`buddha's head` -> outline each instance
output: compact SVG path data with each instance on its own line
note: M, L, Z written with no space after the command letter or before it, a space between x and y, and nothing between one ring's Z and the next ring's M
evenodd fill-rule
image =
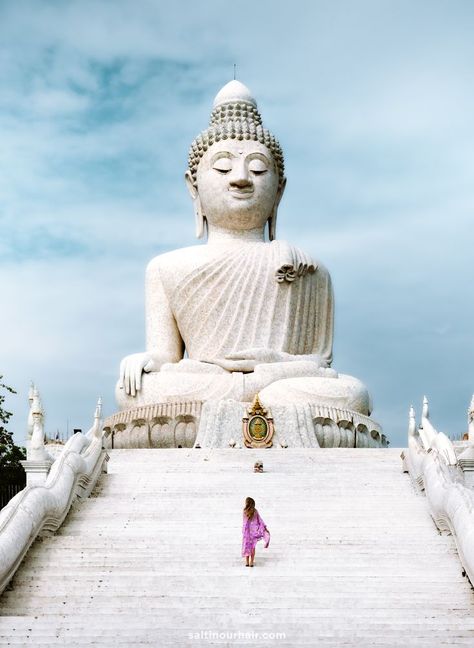
M189 156L189 167L185 177L195 206L197 236L202 238L205 224L240 231L262 228L268 223L270 241L275 237L277 209L285 187L283 154L280 145L273 135L262 126L262 121L255 101L246 87L238 81L231 81L216 95L209 128L198 136L191 145Z

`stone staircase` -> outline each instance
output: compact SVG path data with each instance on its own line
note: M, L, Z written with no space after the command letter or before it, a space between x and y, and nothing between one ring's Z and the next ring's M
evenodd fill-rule
M463 577L451 537L440 536L430 518L424 498L416 494L407 475L401 473L400 449L277 449L268 450L112 450L108 476L103 474L91 498L74 507L57 535L35 542L12 582L12 588L0 598L0 646L24 646L239 646L319 647L474 646L474 596L468 581ZM240 554L242 505L250 494L273 535L269 550L258 545L255 568L245 568ZM258 475L252 472L254 460L262 458L266 472Z

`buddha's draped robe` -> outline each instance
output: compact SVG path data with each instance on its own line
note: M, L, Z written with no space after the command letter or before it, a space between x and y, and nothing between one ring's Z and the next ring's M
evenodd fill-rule
M330 276L324 267L315 263L299 249L281 241L245 243L241 247L224 252L216 258L203 264L183 278L169 297L173 313L190 359L203 360L222 358L230 353L252 348L264 348L296 355L320 354L323 366L330 366L332 358L333 324L333 296Z

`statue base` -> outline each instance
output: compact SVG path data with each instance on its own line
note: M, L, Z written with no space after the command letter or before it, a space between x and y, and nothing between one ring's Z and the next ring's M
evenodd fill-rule
M243 447L242 419L246 416L250 403L228 399L203 401L188 401L159 403L123 410L106 419L104 423L104 447L109 448L212 448ZM381 426L369 417L351 410L309 403L296 403L292 405L273 405L271 409L274 423L273 447L287 448L310 447L333 448L337 447L376 448L387 447L389 442L382 432Z

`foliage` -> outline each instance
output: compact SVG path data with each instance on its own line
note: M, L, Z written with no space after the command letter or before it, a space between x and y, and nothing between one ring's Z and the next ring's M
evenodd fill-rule
M13 434L6 429L12 414L3 408L7 392L15 394L15 390L2 382L3 376L0 374L0 474L5 475L16 469L21 469L20 460L26 459L26 454L24 449L17 446L13 440Z

